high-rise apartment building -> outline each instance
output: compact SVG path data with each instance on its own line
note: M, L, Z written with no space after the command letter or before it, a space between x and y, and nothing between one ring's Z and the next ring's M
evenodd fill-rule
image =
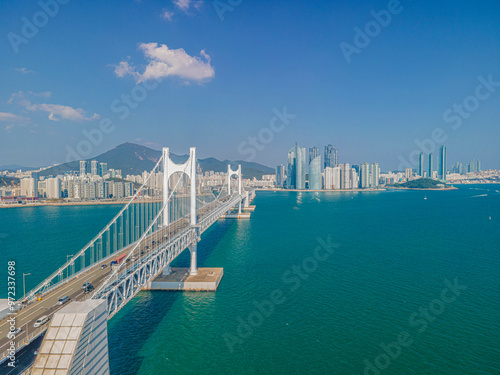
M310 164L312 160L313 160L318 156L320 156L319 149L320 148L314 147L310 147L309 150L309 156L308 163Z
M338 157L337 150L333 145L329 144L330 145L325 146L324 157L324 167L330 167L332 168L338 165Z
M442 145L440 148L438 160L438 178L442 180L446 180L447 166L447 150L445 145Z
M286 187L288 189L295 189L296 187L296 147L294 147L288 151L288 157L287 172Z
M296 189L303 190L305 189L306 185L306 148L301 148L298 146L296 146Z
M424 176L424 154L422 151L419 155L419 163L418 174L422 179Z
M97 160L92 160L91 163L91 175L94 176L98 176L99 174L98 168L98 164Z
M107 163L100 163L100 167L99 169L100 175L101 177L106 175L108 172L108 168Z
M321 157L319 154L319 149L315 148L317 151L313 159L311 159L309 166L309 189L312 190L320 190L321 188ZM311 156L311 148L310 150L310 158Z
M276 185L280 187L283 187L285 180L285 167L282 165L278 165L276 168Z
M377 163L373 163L371 166L371 187L374 188L378 188L379 184L380 176L380 171L379 164Z
M433 153L429 153L428 156L428 172L427 174L428 178L432 178L433 176L434 167L433 169L434 164L433 157Z
M80 176L85 176L87 172L86 168L87 162L83 160L81 160L80 163Z
M360 166L360 187L363 188L369 188L371 184L371 171L370 164L366 162Z

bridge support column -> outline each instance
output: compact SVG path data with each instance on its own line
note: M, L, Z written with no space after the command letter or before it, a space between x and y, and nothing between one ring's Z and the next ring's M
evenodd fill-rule
M163 270L162 274L163 276L167 276L171 274L172 274L172 270L170 266L170 263L166 265Z
M197 275L198 274L197 261L197 242L195 242L189 246L189 248L191 255L190 275L193 276Z
M247 208L249 207L249 192L247 191L246 190L244 202L244 207Z

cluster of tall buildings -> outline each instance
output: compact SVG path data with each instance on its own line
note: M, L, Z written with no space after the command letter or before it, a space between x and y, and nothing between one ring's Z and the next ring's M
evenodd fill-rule
M447 149L445 145L442 145L439 150L437 161L437 169L435 162L434 154L432 153L427 154L427 160L425 160L425 155L422 151L419 155L419 159L418 174L421 178L430 178L435 179L446 180L447 176Z
M288 152L288 162L286 168L282 165L278 165L276 169L276 185L284 188L302 190L320 190L370 188L377 188L379 184L380 169L377 163L371 164L365 163L359 166L346 163L342 164L338 163L338 150L331 144L325 146L322 163L320 151L318 147L311 147L306 153L306 148L299 147L297 144Z
M108 168L107 163L100 163L96 160L92 160L89 164L87 161L83 160L81 161L80 162L80 176L87 176L85 175L89 174L92 176L100 176L102 177L108 174ZM120 176L121 175L121 171L119 171Z
M435 162L434 154L430 153L426 155L423 153L419 153L419 159L418 176L424 178L424 177L429 178L438 179L446 181L447 179L448 172L459 174L464 174L477 172L481 172L481 164L480 160L472 160L466 164L458 163L452 167L450 171L447 170L447 149L445 145L442 145L439 149L437 160L437 169Z
M33 177L21 179L19 191L16 195L29 198L40 198L55 199L66 198L87 200L92 199L119 198L127 197L133 195L134 191L133 183L124 181L105 181L101 176L91 176L60 175L55 177L38 179Z
M472 160L468 163L464 164L457 162L453 167L452 165L451 172L454 173L464 175L468 173L482 172L481 171L481 164L480 160Z

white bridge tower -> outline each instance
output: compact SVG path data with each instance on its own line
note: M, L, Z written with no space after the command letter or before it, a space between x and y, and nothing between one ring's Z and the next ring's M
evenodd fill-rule
M169 221L169 178L175 173L180 172L188 176L190 180L190 225L195 229L196 233L193 243L188 246L191 254L191 258L190 275L197 275L197 241L198 237L197 216L196 201L197 203L196 192L196 148L192 147L190 150L190 154L188 160L183 164L176 164L169 158L169 148L163 148L163 204L164 208L163 217L163 225L168 227ZM163 273L167 275L171 273L170 266L168 264L165 268Z

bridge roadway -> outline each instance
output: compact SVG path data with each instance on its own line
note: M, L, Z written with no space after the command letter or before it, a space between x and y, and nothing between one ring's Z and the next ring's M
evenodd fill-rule
M25 341L27 337L37 331L36 337L45 331L48 326L48 323L37 329L32 326L39 318L46 315L50 319L54 313L61 309L64 305L57 305L59 298L66 296L70 296L70 301L82 300L86 297L90 298L95 290L97 290L102 282L109 276L112 270L109 264L105 269L100 269L101 265L106 264L120 255L129 253L138 242L134 242L101 261L97 262L93 265L85 272L68 281L67 283L48 291L43 297L41 301L36 301L25 307L15 315L15 326L19 327L23 330L15 337L14 341L18 347ZM189 222L187 218L182 218L177 221L172 223L167 227L153 233L148 236L133 254L138 260L129 262L127 269L132 268L141 261L141 253L149 253L154 250L150 239L168 232L172 237L189 226ZM7 318L0 321L0 362L3 360L5 353L10 347L10 340L7 336L10 329L10 324ZM85 282L89 282L96 288L86 295L81 288ZM197 210L198 217L202 217L210 208L213 204L208 204L202 208ZM230 198L225 197L218 202L223 203ZM148 249L145 248L149 245Z

